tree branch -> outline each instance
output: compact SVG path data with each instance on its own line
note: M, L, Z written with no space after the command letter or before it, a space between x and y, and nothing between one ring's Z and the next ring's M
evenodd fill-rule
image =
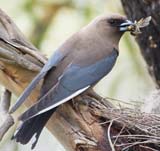
M0 126L0 142L5 134L14 123L13 117L9 114L8 113L11 100L11 92L6 89L5 89L1 98L0 109L0 113L2 124Z

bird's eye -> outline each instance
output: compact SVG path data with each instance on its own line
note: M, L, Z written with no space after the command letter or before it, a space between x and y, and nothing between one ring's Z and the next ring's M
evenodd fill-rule
M125 21L121 19L109 19L108 21L111 26L118 26Z
M116 22L116 20L112 19L111 18L108 22L112 25L114 25Z

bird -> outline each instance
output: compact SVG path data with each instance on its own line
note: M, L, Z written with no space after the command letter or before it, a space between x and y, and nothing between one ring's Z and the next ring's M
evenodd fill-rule
M89 89L93 87L104 77L110 72L115 64L119 54L119 42L123 34L127 31L131 31L130 26L134 26L134 23L126 18L127 17L117 14L104 14L106 15L101 15L92 20L90 23L82 28L77 32L72 35L58 47L39 73L32 81L29 85L20 96L15 105L11 108L10 113L12 113L16 111L26 99L34 89L39 82L43 79L43 83L41 87L40 94L38 98L36 103L24 112L19 118L21 124L13 135L12 139L22 144L27 144L34 135L36 139L32 145L32 149L36 146L37 142L42 131L45 125L49 119L56 110L58 106L89 90Z

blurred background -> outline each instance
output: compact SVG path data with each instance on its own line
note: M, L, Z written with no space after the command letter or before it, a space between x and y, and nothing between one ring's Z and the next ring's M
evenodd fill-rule
M123 9L119 0L62 0L0 0L0 8L8 14L14 21L27 38L48 57L52 54L57 47L66 39L75 32L88 23L95 17L101 14L108 13L115 13L124 14ZM100 82L95 88L98 93L104 97L114 98L115 99L122 100L129 103L133 103L133 102L139 106L143 103L145 96L151 91L155 89L154 84L149 75L147 71L147 66L140 53L138 46L135 41L135 38L128 33L126 33L121 40L119 48L120 50L120 55L116 64L114 68L111 73ZM42 133L38 143L34 151L41 151L45 150L50 151L52 150L57 151L64 151L64 149L52 135L45 129ZM15 127L11 129L2 142L0 142L0 151L26 151L30 150L31 143L27 145L23 146L18 144L13 141L10 141L10 137L11 137L15 128ZM117 103L114 99L115 103Z

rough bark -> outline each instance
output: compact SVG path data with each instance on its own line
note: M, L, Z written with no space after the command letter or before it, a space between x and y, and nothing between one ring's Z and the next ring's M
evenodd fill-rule
M154 149L160 150L160 148L156 145L159 141L159 135L152 132L152 124L154 124L159 131L160 118L154 115L148 115L143 114L138 111L134 111L129 109L117 109L97 95L92 91L91 92L78 97L71 101L60 106L54 115L52 116L47 125L47 127L52 134L58 139L60 143L64 146L66 150L73 151L119 151L123 149L129 149L141 151L151 151ZM7 16L0 10L0 83L6 88L13 93L18 96L21 94L24 89L30 82L42 67L46 60L43 56L37 52L35 47L27 41L8 16ZM39 93L40 84L32 93L28 99L25 104L28 106L34 103ZM131 135L133 134L139 134L137 135ZM138 142L135 141L138 139Z
M124 10L129 19L133 20L139 20L139 19L144 17L144 18L148 16L152 16L152 20L150 24L147 28L142 29L142 34L138 36L137 37L136 39L140 47L142 55L144 56L144 58L146 61L147 62L149 71L156 83L159 88L160 86L160 0L121 0Z

